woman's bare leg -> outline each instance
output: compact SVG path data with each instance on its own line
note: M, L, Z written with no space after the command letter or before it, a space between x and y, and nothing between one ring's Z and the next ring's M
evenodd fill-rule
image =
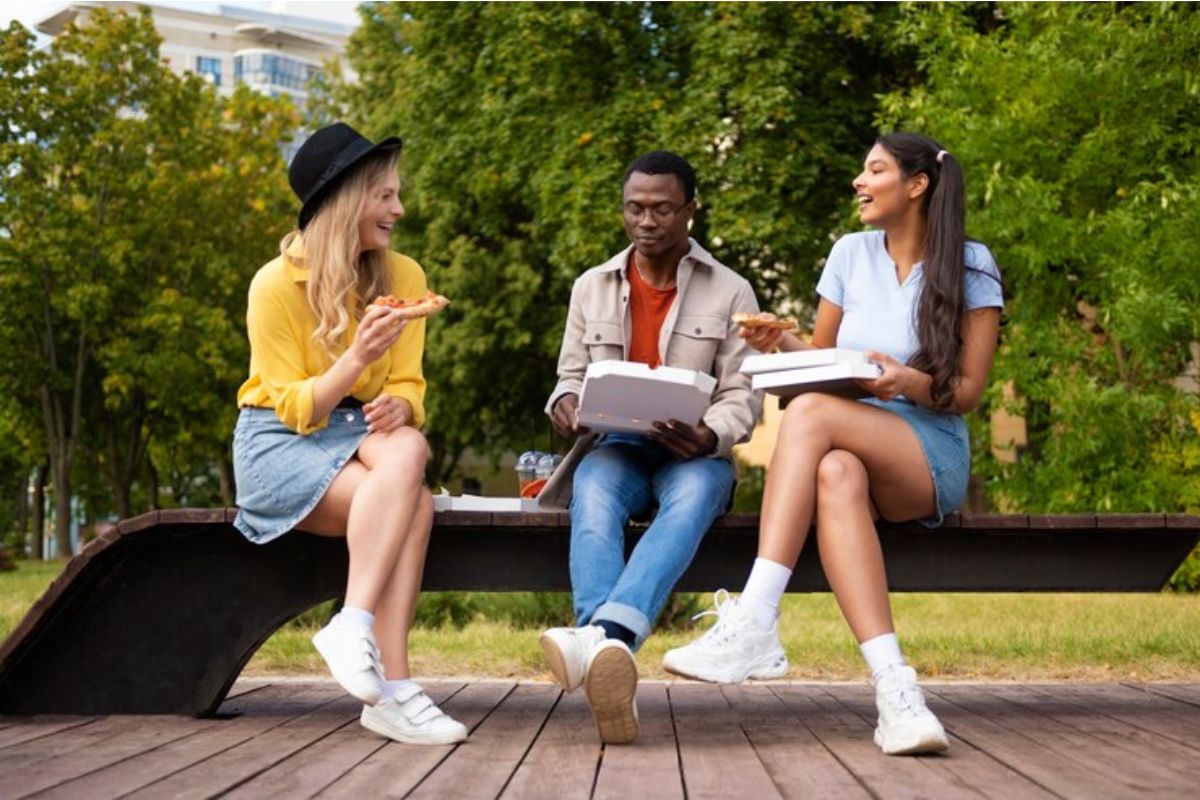
M844 616L859 643L893 630L884 559L875 526L869 494L868 472L862 462L849 451L835 449L826 454L819 463L817 473L817 534L822 567Z
M768 472L761 517L758 555L792 569L805 542L816 509L818 464L832 449L846 450L858 457L868 472L870 496L886 519L914 519L933 513L934 503L932 479L915 433L900 416L871 405L813 392L795 398L787 406Z
M387 679L398 680L410 677L408 658L408 638L420 593L423 571L433 518L433 499L428 490L422 489L417 512L410 523L395 571L385 588L376 611L375 632Z

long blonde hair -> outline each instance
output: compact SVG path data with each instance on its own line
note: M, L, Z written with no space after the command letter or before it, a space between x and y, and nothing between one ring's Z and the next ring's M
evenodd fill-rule
M371 189L397 168L400 151L392 150L369 157L348 176L321 205L304 229L302 236L303 256L288 255L288 248L302 232L293 229L279 244L284 258L308 269L307 294L308 304L319 321L312 338L323 345L332 358L345 349L344 336L350 325L351 316L360 317L367 303L376 296L391 293L388 269L388 248L360 251L359 222Z

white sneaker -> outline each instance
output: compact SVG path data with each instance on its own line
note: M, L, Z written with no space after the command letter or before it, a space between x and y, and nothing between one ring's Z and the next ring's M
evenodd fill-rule
M780 640L777 621L769 631L762 631L751 620L748 612L729 597L728 592L722 589L714 594L715 610L702 612L694 617L717 615L717 622L695 642L666 652L663 662L666 671L685 677L716 683L740 683L749 678L762 679L780 678L788 674L789 664Z
M600 740L608 744L623 744L631 742L637 737L640 727L636 704L636 692L638 680L638 672L635 660L628 646L624 642L614 639L605 639L594 650L585 674L585 689L589 705Z
M374 705L364 706L360 719L362 726L375 733L402 743L432 745L450 744L464 741L469 733L466 726L450 717L440 710L419 686L407 689L402 696L391 696Z
M381 699L383 687L383 672L375 639L370 627L347 622L336 617L312 637L313 643L326 662L334 678L347 692L367 705L374 705Z
M546 630L541 636L539 641L545 655L548 666L561 687L568 692L572 692L582 684L594 651L606 640L603 628L595 625L574 628L560 627Z
M886 755L899 755L940 752L948 749L949 743L945 731L936 717L926 706L923 694L917 683L915 670L911 666L896 664L887 668L875 683L876 703L879 713L877 726L874 732L874 741Z

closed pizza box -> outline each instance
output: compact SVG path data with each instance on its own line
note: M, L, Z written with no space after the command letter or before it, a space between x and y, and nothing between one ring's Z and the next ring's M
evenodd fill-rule
M663 366L652 369L647 364L615 360L594 362L588 366L578 408L579 424L600 432L644 433L652 430L654 421L665 422L672 419L691 425L698 424L709 405L716 383L715 377L702 372Z
M760 373L753 376L752 389L765 391L785 398L808 392L820 392L853 398L864 397L868 395L855 381L859 379L876 379L881 371L877 364L870 362L843 362L827 365Z
M841 363L870 363L864 351L840 348L823 348L818 349L771 353L754 354L746 357L743 361L740 371L745 374L754 375L770 372L824 366Z
M433 495L434 511L477 511L500 512L533 512L539 510L536 498L504 497L488 497L471 495L453 496L446 494Z

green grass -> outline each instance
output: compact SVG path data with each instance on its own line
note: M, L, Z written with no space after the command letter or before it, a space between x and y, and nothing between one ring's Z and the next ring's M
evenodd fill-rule
M1163 593L1159 594L897 594L892 598L898 633L908 658L925 677L954 680L1083 680L1200 681L1200 594ZM485 618L489 608L502 610L507 618L525 619L514 610L531 606L512 595L471 595L473 619L459 628L452 623L415 629L410 642L414 673L420 676L481 676L501 678L548 679L537 642L539 624L514 625ZM791 595L784 600L781 626L792 668L789 678L800 680L859 680L865 676L858 652L831 595ZM250 674L324 674L324 668L308 639L329 612L325 604L279 630L263 647L247 667ZM21 562L19 571L0 574L0 637L5 637L62 568L62 563ZM691 640L708 622L704 620L654 634L637 656L643 677L664 677L660 660L666 650ZM440 608L446 599L433 594L426 604L424 618L449 618L429 610ZM562 613L561 603L533 604L539 613Z

